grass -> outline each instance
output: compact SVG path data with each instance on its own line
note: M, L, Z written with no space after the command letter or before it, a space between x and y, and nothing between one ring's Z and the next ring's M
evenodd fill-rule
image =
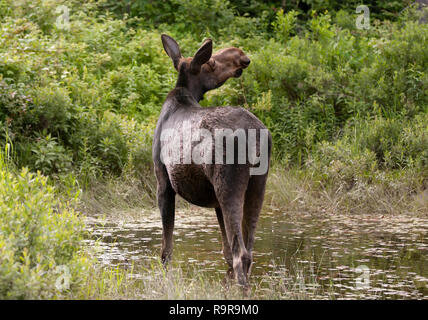
M269 177L265 200L265 206L271 206L287 212L314 212L334 214L409 214L419 216L428 216L428 190L423 188L423 184L414 182L422 177L411 171L399 172L400 176L391 177L394 173L383 172L373 174L373 182L369 183L361 180L356 182L351 188L344 183L328 183L314 173L307 170L292 169L286 172L274 167Z
M196 268L190 270L179 265L174 265L165 270L158 259L154 259L149 265L136 268L125 269L118 267L105 269L99 266L95 266L89 271L86 282L82 287L82 291L72 298L87 299L152 299L173 300L177 299L192 300L213 300L224 299L228 300L243 299L253 299L257 300L264 299L324 299L328 297L333 297L329 288L324 289L318 284L315 275L296 267L292 274L277 265L273 270L271 274L267 274L261 278L250 282L250 291L245 291L227 278L211 274L206 271L201 271ZM278 281L278 274L285 275Z
M117 210L124 211L131 211L136 208L154 208L156 205L156 182L154 173L150 172L142 179L138 179L135 175L127 173L123 174L119 177L110 176L92 181L82 194L80 211L90 214L101 214L105 212Z
M399 214L403 213L418 216L428 216L428 191L424 186L424 178L420 176L418 172L410 170L404 171L376 171L368 174L369 179L356 179L352 186L342 180L336 181L330 181L313 170L296 168L286 169L277 164L272 167L269 174L264 203L265 208L276 208L288 213L299 212L310 212L336 214ZM148 171L139 180L133 173L125 173L118 177L108 177L91 183L81 196L81 204L80 211L90 215L94 214L109 215L108 212L120 212L126 215L144 208L146 210L157 210L156 195L156 180L153 172ZM188 203L180 197L177 197L177 207L189 207Z

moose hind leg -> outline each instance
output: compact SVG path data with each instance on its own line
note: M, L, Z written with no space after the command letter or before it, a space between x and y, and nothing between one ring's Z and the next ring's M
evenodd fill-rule
M221 232L222 240L222 249L225 259L228 264L230 268L233 268L233 259L232 254L227 237L224 221L223 215L221 209L217 208L215 209L217 217Z
M246 248L252 260L252 253L254 244L255 232L259 216L262 206L264 198L265 187L267 178L267 174L263 176L253 176L250 178L245 196L244 210L242 224L243 236ZM243 266L245 267L244 271L249 278L251 270L251 262L249 265Z
M247 280L246 273L243 272L251 262L251 257L246 248L243 237L242 230L243 205L245 193L248 181L248 177L240 175L241 172L233 172L226 172L229 173L229 177L234 180L234 183L228 180L220 182L216 187L216 193L222 212L227 238L232 255L232 262L235 278L240 286L247 286Z
M241 205L231 205L230 203L222 206L222 210L224 214L224 219L227 236L232 255L232 260L233 272L238 283L239 284L245 286L247 285L247 277L244 271L251 262L251 257L246 249L243 237L241 228L242 212L243 209Z

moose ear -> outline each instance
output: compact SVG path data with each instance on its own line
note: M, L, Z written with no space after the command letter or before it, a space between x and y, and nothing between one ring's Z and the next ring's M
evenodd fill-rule
M161 35L162 42L164 49L168 55L172 60L175 68L178 72L178 65L181 58L182 57L178 43L171 37L165 34Z
M192 74L193 73L199 73L202 65L206 63L210 60L212 53L212 41L211 39L207 39L198 50L194 56L190 66Z
M208 62L206 63L212 68L210 69L215 70L216 66L215 60L211 58L210 58Z

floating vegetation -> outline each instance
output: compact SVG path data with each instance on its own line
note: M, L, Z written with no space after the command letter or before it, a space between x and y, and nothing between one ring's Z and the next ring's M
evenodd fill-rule
M290 297L326 299L428 299L428 219L401 215L397 216L363 215L353 216L349 215L305 214L292 215L275 212L262 213L257 231L251 280L256 289L256 298L285 298ZM85 240L88 244L97 248L97 256L101 264L116 265L126 268L153 263L158 257L161 241L161 223L157 212L144 212L137 221L104 220L100 218L87 218L87 225L93 238ZM181 268L189 275L188 269L216 277L226 275L227 266L221 252L220 234L215 214L208 210L192 207L177 212L176 221L173 265ZM132 276L144 278L144 274L139 275L135 270Z

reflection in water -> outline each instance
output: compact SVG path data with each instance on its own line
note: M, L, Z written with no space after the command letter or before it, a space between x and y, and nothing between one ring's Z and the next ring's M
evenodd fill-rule
M291 215L278 212L263 212L259 221L256 236L252 277L261 280L266 277L287 281L300 276L304 278L304 284L322 286L329 297L352 298L428 298L428 219L411 217L406 215L389 217L375 215L339 216L307 214ZM136 265L154 258L160 251L161 237L160 215L156 212L144 213L137 223L124 223L88 218L87 225L94 237L85 241L92 245L96 238L102 250L97 254L100 262L107 265ZM186 210L177 211L174 235L174 246L173 261L183 268L189 267L204 271L225 274L227 269L221 250L220 231L213 211L192 207Z

